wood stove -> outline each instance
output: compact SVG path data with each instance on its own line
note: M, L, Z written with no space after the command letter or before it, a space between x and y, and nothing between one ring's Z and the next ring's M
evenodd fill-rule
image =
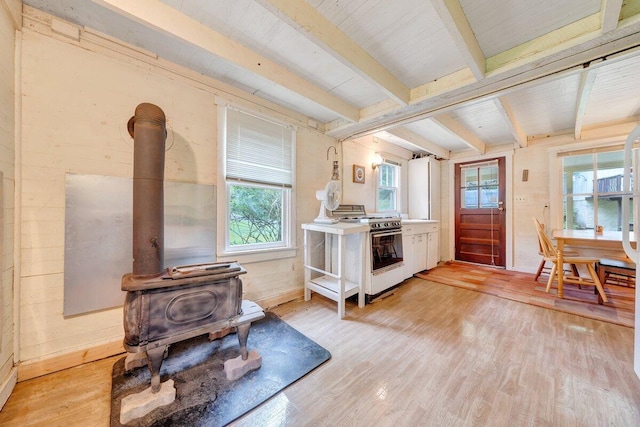
M251 322L264 317L264 311L256 303L242 300L242 282L239 276L247 271L235 262L191 265L163 268L163 229L164 225L163 206L164 155L166 134L164 113L158 106L144 103L138 106L127 127L134 140L133 231L133 272L123 276L121 289L127 293L124 308L124 347L129 353L124 368L129 369L147 364L151 373L151 391L156 394L160 389L160 367L170 344L208 333L211 339L219 337L233 330L237 330L242 359L247 361L248 353L246 345Z

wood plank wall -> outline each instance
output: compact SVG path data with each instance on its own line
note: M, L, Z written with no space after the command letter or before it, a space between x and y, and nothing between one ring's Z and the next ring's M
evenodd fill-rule
M14 235L13 231L14 213L14 183L15 171L14 166L16 133L15 128L15 71L16 63L15 59L16 26L20 19L20 13L15 1L0 0L0 187L0 331L0 407L5 401L15 382L15 372L13 368L14 356L14 299L13 287L14 257Z

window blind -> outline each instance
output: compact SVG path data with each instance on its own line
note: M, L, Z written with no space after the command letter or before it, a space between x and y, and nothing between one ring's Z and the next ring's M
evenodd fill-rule
M294 129L227 107L226 150L226 179L254 183L269 184L287 187L292 187L293 156L292 152L294 136Z

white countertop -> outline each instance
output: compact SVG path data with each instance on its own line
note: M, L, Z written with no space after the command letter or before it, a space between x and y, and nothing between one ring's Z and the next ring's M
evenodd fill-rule
M358 223L353 223L339 222L334 224L312 223L301 224L302 229L327 233L344 235L364 232L368 232L370 228L368 224Z
M416 219L403 219L401 220L402 224L438 224L439 222L440 221L436 220Z

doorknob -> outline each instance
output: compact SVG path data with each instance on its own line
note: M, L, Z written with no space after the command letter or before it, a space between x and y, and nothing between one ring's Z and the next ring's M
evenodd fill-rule
M504 202L500 201L499 203L498 201L498 210L500 211L504 211Z

